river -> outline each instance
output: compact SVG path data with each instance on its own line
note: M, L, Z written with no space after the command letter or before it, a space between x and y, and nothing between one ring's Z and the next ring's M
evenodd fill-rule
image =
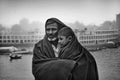
M32 70L31 72L32 68L31 69L32 63L31 65L32 62L32 55L24 55L23 54L22 59L19 59L10 61L10 59L8 55L0 55L0 80L34 80L34 78L32 74Z
M19 59L10 61L9 56L7 55L0 55L0 80L34 80L34 78L32 74L32 63L31 65L32 61L32 54L28 54L30 55L24 55L23 54L22 59ZM120 80L120 46L119 48L109 49L105 49L100 51L92 52L90 53L94 56L97 63L99 75L99 80Z

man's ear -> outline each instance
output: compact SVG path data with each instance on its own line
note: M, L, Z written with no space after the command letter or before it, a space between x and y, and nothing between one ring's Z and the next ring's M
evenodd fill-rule
M72 40L72 36L69 36L68 39L70 42Z

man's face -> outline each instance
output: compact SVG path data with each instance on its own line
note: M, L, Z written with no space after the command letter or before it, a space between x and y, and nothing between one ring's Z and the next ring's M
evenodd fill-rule
M56 40L57 38L58 27L57 23L52 23L54 24L50 24L46 26L46 33L48 37L48 39L52 40Z
M69 38L65 37L67 36L58 35L58 43L61 48L65 47L70 41Z

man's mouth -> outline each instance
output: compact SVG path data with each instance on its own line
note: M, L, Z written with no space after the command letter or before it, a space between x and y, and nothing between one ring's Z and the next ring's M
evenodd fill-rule
M49 34L48 37L52 39L52 38L56 38L56 36L52 34Z
M47 36L50 38L54 38L54 36Z

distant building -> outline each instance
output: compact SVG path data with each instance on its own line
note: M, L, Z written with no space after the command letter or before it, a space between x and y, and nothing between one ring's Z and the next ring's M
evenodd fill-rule
M84 30L77 30L79 29L74 30L75 33L77 37L79 42L85 47L89 49L93 48L102 47L103 47L109 44L110 41L111 43L111 41L115 43L117 42L118 34L118 29L114 30L96 30L90 31L85 28ZM7 30L8 31L4 31L0 32L0 46L14 46L18 48L24 48L28 47L29 48L33 48L34 44L40 40L43 39L44 34L40 33L40 31L33 31L29 32L23 31L17 31L15 32Z
M120 32L120 14L117 14L116 19L116 23L119 30Z
M118 34L118 30L117 29L115 30L95 30L95 31L81 30L82 31L76 30L75 32L77 37L79 41L84 47L89 48L87 49L94 48L101 47L101 48L106 46L110 43L108 42L112 42L116 43L117 42Z
M118 38L120 42L120 14L117 14L116 19L116 23L119 33L119 38Z
M18 32L17 30L16 32L14 31L15 32L8 30L6 31L4 31L0 32L0 46L12 46L24 48L25 47L33 47L35 43L39 41L39 40L43 38L43 34L41 33L39 32L41 31L30 31L32 32L20 31Z

